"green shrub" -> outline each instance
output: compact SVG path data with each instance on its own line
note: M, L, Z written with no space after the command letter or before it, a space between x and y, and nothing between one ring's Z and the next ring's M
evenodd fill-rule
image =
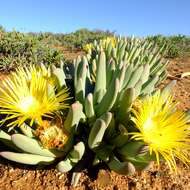
M39 40L43 40L48 41L49 44L55 45L62 46L73 49L74 48L82 48L85 44L93 42L95 40L97 40L105 38L109 36L113 36L114 34L114 33L109 31L95 30L91 31L87 29L81 29L74 32L66 34L58 33L59 34L47 33L39 34L38 37L42 39Z
M167 51L165 53L165 57L169 58L173 58L180 57L187 55L190 53L190 38L189 36L181 35L168 36L168 37L160 35L156 35L156 36L147 37L147 39L155 43L159 46L163 46L161 45L166 44L167 46Z
M63 55L61 52L54 48L50 48L47 43L46 43L41 40L39 40L39 37L35 35L27 34L20 33L15 31L11 32L7 32L1 31L0 34L0 69L7 70L13 69L16 66L24 64L25 65L33 63L36 64L42 63L45 64L58 64L63 59Z

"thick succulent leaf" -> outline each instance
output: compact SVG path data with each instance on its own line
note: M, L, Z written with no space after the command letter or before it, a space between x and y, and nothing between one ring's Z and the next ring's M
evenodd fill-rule
M133 99L134 101L135 93L135 89L133 88L128 88L130 89L126 89L123 94L121 101L119 104L119 109L117 115L116 115L118 120L123 124L126 125L128 118L128 114L132 105Z
M97 62L96 78L95 88L94 93L94 101L96 102L98 98L99 97L97 97L100 90L105 92L106 90L106 57L104 52L101 52L99 56L99 58Z
M93 95L90 93L89 93L86 98L85 101L85 111L87 118L91 118L90 119L94 117L95 115L94 107L93 102Z
M123 65L120 72L118 77L119 79L120 87L120 91L122 88L124 80L127 67L126 65Z
M135 100L141 93L141 91L143 83L141 79L136 83L136 85L134 87L135 91L134 98Z
M80 120L84 120L85 118L85 116L83 112L83 108L82 104L78 103L80 102L76 102L72 104L70 108L69 112L64 123L64 127L69 133L74 129L76 128L74 127L77 127Z
M82 158L83 155L85 151L85 146L83 142L80 142L76 144L64 160L59 162L57 165L57 169L61 172L67 172L71 170Z
M125 45L124 41L121 45L121 47L119 49L117 56L119 61L123 60L123 58L125 54L126 43Z
M130 79L133 72L134 68L133 64L131 64L127 66L124 79L122 88L126 88L126 86Z
M144 67L143 72L143 74L141 76L142 83L144 83L148 80L150 73L150 65L148 64L146 64L142 67Z
M127 143L128 141L128 132L126 128L126 127L121 124L119 124L119 135L118 135L114 138L110 139L111 144L115 145L117 147L121 147Z
M107 141L108 139L108 141L114 137L115 137L116 132L115 123L115 119L116 118L112 117L110 122L109 125L106 126L108 126L106 130L105 137Z
M74 69L75 67L74 72L74 85L76 90L76 86L77 88L79 78L77 76L78 71L79 67L79 63L81 62L81 58L79 55L76 60L73 61ZM80 63L80 68L82 66Z
M103 89L100 90L96 93L96 99L94 98L94 101L96 104L99 104L104 96L106 92L106 90L102 90ZM95 97L95 96L94 96Z
M31 165L35 165L39 164L46 165L50 164L56 159L52 157L47 157L38 155L22 153L18 153L5 151L4 152L0 152L0 156L2 156L2 157L12 161L24 164Z
M77 87L75 89L75 99L78 101L82 103L84 102L85 92L83 86L82 78L79 78L78 82L77 83Z
M110 82L111 82L115 72L116 68L116 62L112 59L110 59L106 66L107 67L106 70L107 68L106 73L106 88L108 88L110 84Z
M151 72L151 75L156 75L154 74L160 75L163 71L167 70L165 69L165 65L160 63L157 67L158 68L154 69L155 70Z
M143 84L141 92L142 95L143 93L143 95L152 93L155 87L155 84L158 82L159 78L156 74L154 77L150 78L147 82Z
M74 79L75 89L76 91L80 91L80 90L85 91L86 78L88 73L88 62L86 57L84 56L83 56L81 61L81 58L78 58L75 64L76 64L76 66L74 74ZM81 85L80 89L77 88L79 88L78 85L79 81L81 82L80 87Z
M102 145L98 147L95 151L97 156L100 160L104 162L108 162L110 158L110 156L114 155L113 154L113 151L115 147L116 146L112 145L102 144Z
M56 167L58 171L62 172L63 173L70 171L73 167L74 165L69 159L65 159L67 160L61 161L59 162Z
M159 79L157 83L160 83L166 79L167 79L168 74L166 70L165 70L159 75Z
M69 159L73 162L71 163L76 163L80 160L81 160L82 157L85 151L85 146L83 142L80 142L76 144L73 149L69 154Z
M17 150L16 146L15 146L11 140L11 136L2 130L0 130L0 141L2 142L9 147Z
M74 77L77 78L77 79L75 87L75 95L76 100L80 101L82 103L84 102L85 92L86 82L87 70L88 70L87 68L88 62L86 57L84 56L83 56L82 60L79 64L77 72L77 76Z
M97 119L92 128L90 132L88 140L88 144L91 149L97 148L100 144L101 143L105 132L107 127L105 122L101 119Z
M110 112L108 112L104 114L99 118L102 119L105 123L107 127L110 123L112 118L112 113Z
M128 158L133 158L140 154L141 156L142 154L142 149L144 152L143 151L144 155L146 153L150 150L148 148L143 142L139 141L132 141L125 144L125 145L118 149L118 153L124 156L126 157L124 158L130 159ZM146 146L146 150L145 148Z
M137 158L131 158L129 161L134 165L136 170L139 171L145 170L148 169L148 168L150 164L150 160L145 159L142 157L143 158L139 157L135 157Z
M125 175L131 175L135 173L135 166L130 162L120 162L114 155L110 161L109 163L108 161L108 165L110 169L120 174Z
M143 72L143 66L141 66L139 67L133 71L133 72L126 87L126 88L130 88L135 86L136 82L137 83L141 76Z
M111 54L114 59L118 58L117 57L117 49L115 48L112 49L112 54Z
M25 152L38 155L50 157L60 157L64 155L65 153L61 151L51 150L46 149L41 146L40 146L39 142L35 139L33 139L21 134L13 134L11 137L12 142L20 149Z
M110 57L112 50L113 46L112 48L112 43L110 41L106 50L106 57Z
M59 68L53 67L53 74L57 77L59 84L60 87L64 86L66 84L65 81L66 77L63 69Z
M77 65L76 70L76 78L78 82L79 78L83 77L82 76L82 72L84 68L84 64L81 58L79 57L78 56L76 63L76 67Z
M113 80L112 83L104 96L101 101L96 107L96 109L95 107L96 113L98 117L107 112L108 111L110 111L114 104L116 100L119 89L119 80L117 79L115 80Z
M138 47L132 47L131 51L129 50L128 60L126 61L131 62L132 62L132 61L135 56L136 54L137 56L138 51Z

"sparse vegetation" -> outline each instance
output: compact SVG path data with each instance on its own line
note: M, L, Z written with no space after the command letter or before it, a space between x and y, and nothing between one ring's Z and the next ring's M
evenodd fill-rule
M34 34L33 32L33 35L38 36L39 39L44 41L49 44L57 46L63 46L71 49L78 48L82 48L85 44L93 42L94 40L98 40L103 39L107 37L115 35L114 34L114 32L107 31L97 30L90 31L90 30L84 28L71 33L65 34L61 33L57 33L57 34L46 32L47 33Z
M166 52L165 53L165 57L169 58L173 58L185 56L189 54L190 52L190 36L180 35L168 36L168 37L160 35L155 35L157 36L147 37L147 39L155 43L159 46L163 46L161 45L166 44L167 46L168 47Z
M16 67L17 66L24 65L28 65L31 63L40 64L38 63L43 63L48 65L53 63L54 64L58 64L63 58L63 54L58 50L54 48L48 46L48 44L41 40L40 40L39 36L32 35L28 34L24 34L19 32L14 31L12 32L5 32L2 28L0 31L0 70L10 70Z
M63 54L61 51L62 48L70 49L71 50L76 49L83 50L86 44L90 44L95 40L105 39L105 38L114 36L114 32L98 30L91 31L87 29L81 29L71 33L66 34L60 33L53 33L49 32L41 33L28 33L26 34L14 31L8 32L2 27L0 27L0 70L11 70L19 65L27 65L31 63L37 63L35 64L43 63L48 65L52 63L58 65L63 58ZM190 51L190 37L185 35L167 36L157 35L155 36L148 36L145 40L155 43L158 47L162 47L164 43L167 47L165 53L165 58L173 58L185 56L189 55Z

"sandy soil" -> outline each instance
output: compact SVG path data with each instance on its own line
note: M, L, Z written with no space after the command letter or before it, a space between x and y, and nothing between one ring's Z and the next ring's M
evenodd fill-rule
M146 171L140 172L132 176L125 176L119 175L106 169L100 169L99 171L95 168L88 172L84 171L77 187L75 188L69 186L70 174L63 174L59 172L52 168L40 169L41 168L30 167L29 169L25 166L21 167L20 165L10 162L5 161L1 157L0 166L0 190L45 190L69 190L73 189L80 190L96 190L100 189L111 190L147 190L151 189L156 190L190 190L190 174L189 169L182 164L178 162L178 174L171 173L166 165L162 164L159 169L156 164L151 164L150 168ZM190 109L190 77L186 77L188 78L179 79L178 84L175 88L174 91L176 99L180 101L179 108L185 110ZM184 58L180 59L172 60L168 68L169 74L173 76L177 76L183 72L190 71L190 58ZM170 81L172 77L169 77L166 82Z

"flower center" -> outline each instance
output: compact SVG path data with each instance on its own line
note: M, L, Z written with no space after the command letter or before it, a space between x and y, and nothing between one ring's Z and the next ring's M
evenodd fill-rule
M35 131L35 135L39 138L44 148L49 148L47 149L56 148L60 148L64 147L64 146L67 142L69 138L69 134L61 128L60 127L61 123L57 123L51 124L51 123L47 121L43 121L42 125L38 126L37 130Z
M143 130L144 128L144 132L145 140L147 143L154 144L156 147L156 145L160 145L164 143L163 132L159 126L159 123L158 118L148 118L144 125Z
M26 113L35 114L36 111L39 107L39 102L32 96L27 96L23 98L22 98L18 105L22 112Z

